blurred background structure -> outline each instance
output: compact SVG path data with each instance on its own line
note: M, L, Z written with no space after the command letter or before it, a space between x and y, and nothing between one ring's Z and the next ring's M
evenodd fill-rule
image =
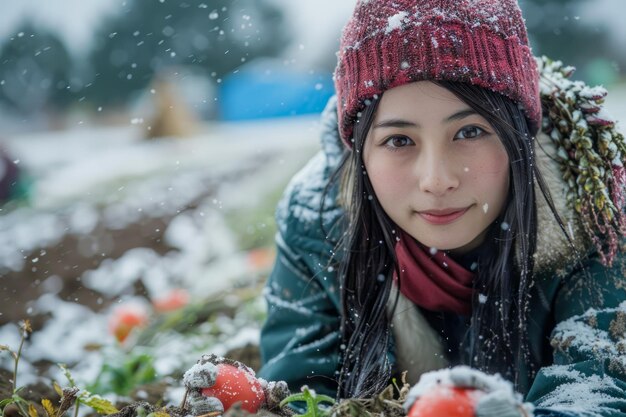
M178 376L206 351L233 356L233 349L256 345L264 313L260 288L273 262L274 208L289 179L318 150L319 115L333 91L332 75L341 30L356 0L21 0L4 4L0 19L0 343L14 347L20 344L15 322L29 317L35 330L20 363L23 385L43 375L56 377L54 363L67 362L79 383L102 395L130 395L135 386L166 376ZM608 111L626 124L626 3L622 0L521 0L535 54L544 54L579 68L574 77L608 88ZM165 400L181 400L176 379L169 379ZM12 367L8 355L0 356L0 382L10 378L1 372ZM241 359L254 367L259 355L254 349Z
M319 113L332 90L331 76L340 28L352 6L348 0L343 8L327 2L293 2L272 0L150 1L92 1L87 4L74 0L51 4L26 0L15 5L0 17L0 102L6 129L23 130L71 127L76 118L85 121L109 123L124 119L129 110L136 109L141 97L150 91L155 78L167 73L171 83L176 83L178 93L195 114L205 120L219 119L234 120Z

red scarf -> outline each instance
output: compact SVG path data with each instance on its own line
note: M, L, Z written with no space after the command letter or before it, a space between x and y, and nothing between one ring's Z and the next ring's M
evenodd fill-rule
M419 306L431 311L441 311L467 315L471 314L472 291L472 284L475 275L455 262L443 251L431 251L404 232L400 232L400 239L397 243L395 249L399 264L401 280L400 290L403 295Z

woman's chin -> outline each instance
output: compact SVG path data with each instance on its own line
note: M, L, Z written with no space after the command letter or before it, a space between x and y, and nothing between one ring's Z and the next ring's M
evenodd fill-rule
M434 239L427 237L422 239L416 238L421 244L431 249L431 253L437 251L444 251L457 252L462 253L472 249L476 245L472 245L475 239Z

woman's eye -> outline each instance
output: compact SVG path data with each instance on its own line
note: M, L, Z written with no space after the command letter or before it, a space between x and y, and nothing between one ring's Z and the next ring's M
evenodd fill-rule
M411 139L405 136L393 136L389 138L383 143L387 146L391 148L401 148L406 146L410 146L413 143Z
M455 137L455 139L474 139L483 136L486 132L485 130L477 126L466 126L459 131Z

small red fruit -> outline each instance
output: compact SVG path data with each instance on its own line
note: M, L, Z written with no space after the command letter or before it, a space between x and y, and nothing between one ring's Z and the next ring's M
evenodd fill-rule
M109 329L110 331L120 343L123 343L134 328L143 327L147 324L148 320L147 312L142 309L135 306L121 306L115 310L109 320Z
M218 372L215 383L212 387L202 389L202 395L209 397L217 397L222 403L226 412L235 402L241 402L241 408L251 413L256 413L261 406L265 401L265 395L260 382L254 375L245 370L226 363L222 363L217 365Z
M412 406L407 417L436 417L440 416L453 417L475 417L475 407L478 400L485 392L473 389L439 385L416 400Z

